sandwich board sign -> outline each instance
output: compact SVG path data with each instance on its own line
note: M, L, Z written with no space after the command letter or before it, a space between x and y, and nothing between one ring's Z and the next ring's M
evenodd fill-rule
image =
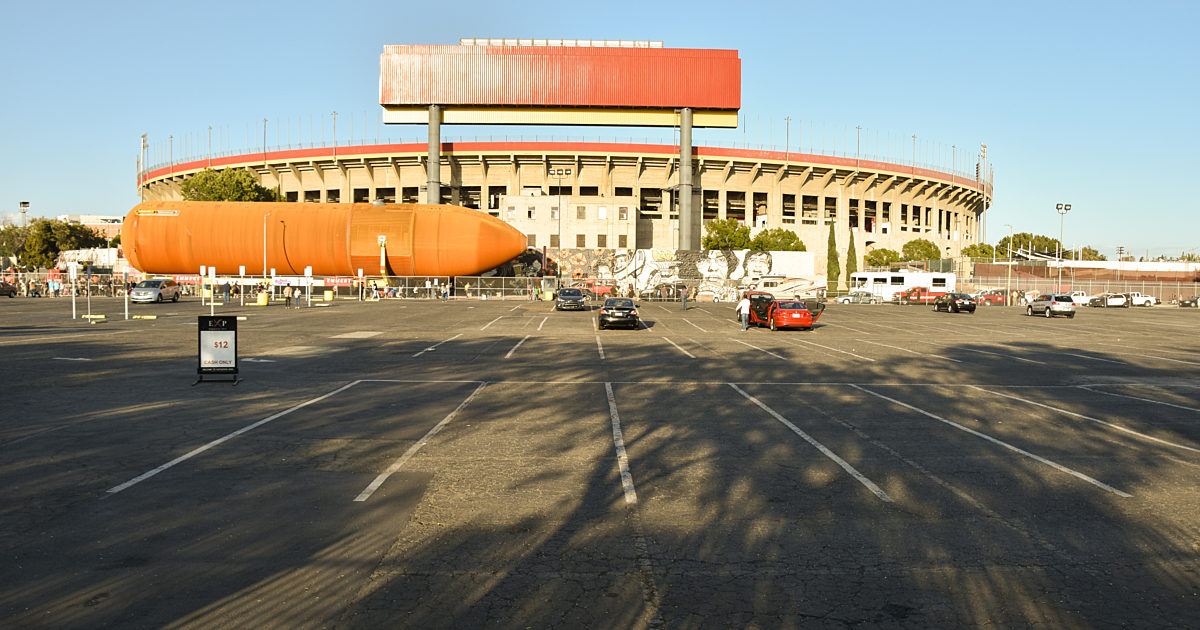
M207 381L231 381L235 385L239 382L237 362L237 318L232 316L198 316L198 379L196 383Z

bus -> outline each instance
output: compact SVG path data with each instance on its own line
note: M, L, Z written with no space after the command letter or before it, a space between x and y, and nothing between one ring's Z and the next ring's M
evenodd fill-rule
M938 292L954 292L956 287L956 274L948 273L902 270L890 272L857 272L850 274L850 290L867 291L878 296L884 301L893 301L897 294L914 287L925 287Z

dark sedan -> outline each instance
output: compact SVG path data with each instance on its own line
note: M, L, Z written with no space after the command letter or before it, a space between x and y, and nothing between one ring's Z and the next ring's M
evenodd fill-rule
M1188 307L1193 308L1197 307L1200 302L1200 296L1193 295L1189 298L1181 298L1178 303L1179 307Z
M635 330L639 324L639 318L636 306L630 298L607 298L599 312L598 326L600 330L612 327L627 327Z
M7 295L10 299L16 296L18 292L17 287L14 285L5 281L0 281L0 295Z
M556 299L556 310L566 310L568 309L581 310L586 310L586 298L581 289L575 288L564 288L559 290Z
M936 298L932 310L958 313L963 312L974 313L977 306L976 300L966 293L947 293Z

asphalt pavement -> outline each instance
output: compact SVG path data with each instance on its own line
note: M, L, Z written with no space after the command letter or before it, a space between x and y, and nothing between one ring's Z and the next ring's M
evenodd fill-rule
M1027 317L1017 308L981 307L976 314L937 313L920 306L830 304L812 331L740 330L729 304L641 303L639 329L598 331L595 310L556 313L549 303L495 300L335 302L298 309L229 305L211 307L216 314L238 317L238 382L198 382L198 317L211 311L197 299L130 307L131 320L119 298L92 298L92 319L72 318L70 299L0 299L0 585L0 628L527 628L1200 627L1200 310L1169 307L1081 310L1074 319Z

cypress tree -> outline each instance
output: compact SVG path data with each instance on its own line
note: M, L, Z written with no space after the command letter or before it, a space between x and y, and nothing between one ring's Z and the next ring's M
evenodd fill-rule
M828 290L836 290L840 275L840 266L837 251L835 233L835 223L831 221L829 231L827 247L827 282Z
M850 275L857 272L857 256L855 248L855 243L854 234L851 233L848 246L846 269L847 277L847 282L850 283Z

